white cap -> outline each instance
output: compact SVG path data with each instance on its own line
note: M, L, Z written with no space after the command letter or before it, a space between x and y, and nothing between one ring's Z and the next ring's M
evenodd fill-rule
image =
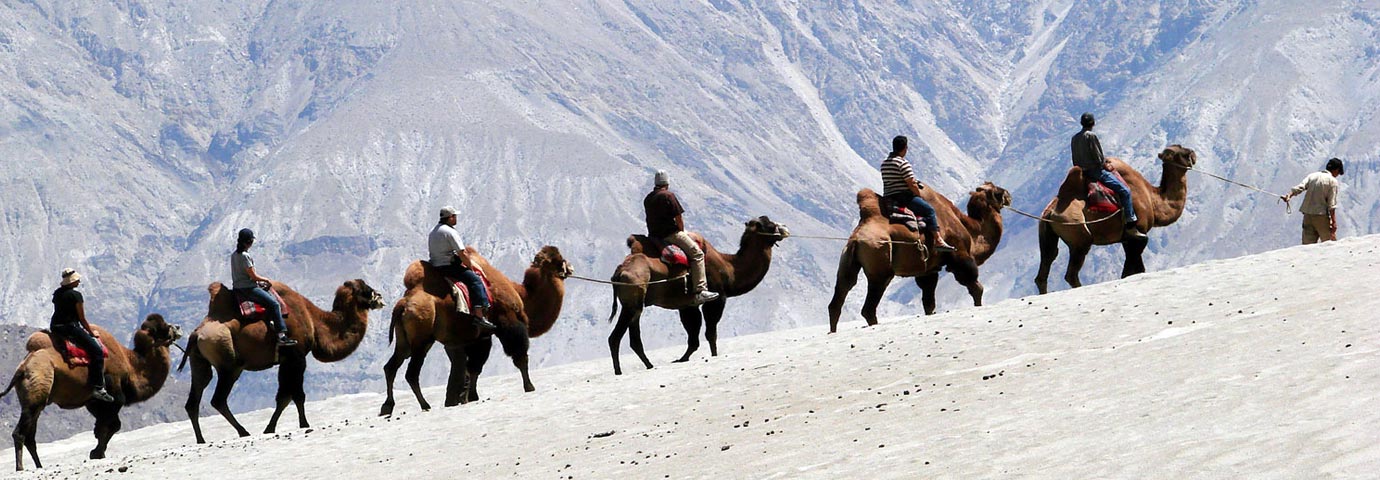
M655 173L654 180L654 186L669 186L669 173L664 170L659 170Z
M443 206L440 210L439 218L443 220L457 214L458 210L452 206Z
M61 286L65 287L75 283L81 280L81 275L71 268L64 268L61 273L62 277Z

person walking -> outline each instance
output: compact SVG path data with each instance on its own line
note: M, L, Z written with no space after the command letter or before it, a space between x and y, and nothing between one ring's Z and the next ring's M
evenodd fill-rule
M1337 195L1339 188L1338 177L1344 174L1343 162L1338 158L1330 158L1326 164L1324 171L1316 172L1309 175L1298 185L1292 188L1289 194L1280 197L1286 202L1300 193L1304 193L1304 199L1299 211L1303 214L1302 229L1302 245L1336 240L1337 223L1336 214Z

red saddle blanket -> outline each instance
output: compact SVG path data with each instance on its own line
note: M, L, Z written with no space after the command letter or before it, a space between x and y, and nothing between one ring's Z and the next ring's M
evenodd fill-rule
M633 234L634 240L643 243L644 247L644 251L660 251L659 259L669 267L676 268L688 268L689 264L688 255L679 247L673 244L668 243L662 239ZM702 242L699 245L702 251L704 247ZM646 249L645 246L651 246L651 249Z
M1095 182L1088 182L1088 186L1086 208L1090 212L1109 215L1117 212L1121 209L1116 194L1112 189L1103 183L1094 181ZM1121 179L1120 173L1112 172L1119 179Z
M239 306L240 312L242 317L249 320L258 320L262 319L267 310L264 307L244 297L238 293L235 294ZM279 303L284 318L288 318L288 310L281 297L275 290L269 288L269 291Z
M454 285L455 289L460 292L461 297L457 299L458 309L464 312L472 312L472 301L470 297L470 291L465 283L448 277L447 281ZM484 290L492 300L492 287L490 282L482 270L478 269L472 270L480 277Z
M918 232L926 226L925 222L916 215L909 209L904 206L895 204L889 201L883 200L883 207L888 217L889 223L903 225L913 232Z
M89 365L89 359L88 352L69 341L64 338L62 353L64 353L64 357L69 364L75 366ZM108 357L109 352L105 345L101 343L102 353ZM99 339L96 340L100 343Z

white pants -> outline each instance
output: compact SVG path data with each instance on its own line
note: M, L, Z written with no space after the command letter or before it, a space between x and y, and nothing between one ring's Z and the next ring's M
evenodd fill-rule
M707 284L704 261L704 252L688 232L682 231L664 238L663 240L682 249L689 259L689 283L693 293L697 294L707 290Z

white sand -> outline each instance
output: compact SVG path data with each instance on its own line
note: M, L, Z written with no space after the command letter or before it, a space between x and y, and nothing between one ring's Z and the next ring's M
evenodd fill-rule
M679 348L651 353L657 369L643 370L633 356L623 358L628 375L614 377L607 359L534 371L540 391L523 395L514 376L482 379L480 404L420 412L409 392L399 391L399 414L392 420L375 417L382 395L363 394L310 403L311 431L298 430L288 414L279 435L237 439L219 416L203 419L211 444L196 447L186 421L122 433L114 438L107 461L84 460L94 441L89 435L39 446L49 468L23 473L20 478L493 478L945 478L1035 477L1056 478L1374 478L1380 470L1380 237L1374 236L1201 265L936 316L884 320L880 328L866 329L851 311L841 333L827 336L823 309L818 327L725 340L720 357L672 366ZM251 432L263 429L266 411L241 416ZM432 388L428 398L439 406L443 392Z

